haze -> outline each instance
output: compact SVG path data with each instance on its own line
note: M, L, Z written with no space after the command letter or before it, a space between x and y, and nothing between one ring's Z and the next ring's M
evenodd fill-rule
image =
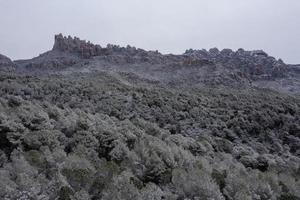
M300 0L253 0L249 1L241 0L132 0L90 0L86 1L78 0L0 0L0 53L15 59L31 58L52 48L54 34L61 33L79 37L104 46L108 43L117 44L121 46L129 45L150 50L158 50L164 53L182 54L188 48L199 49L216 47L220 49L227 48L237 49L241 47L248 50L262 49L277 58L281 58L288 63L300 63Z

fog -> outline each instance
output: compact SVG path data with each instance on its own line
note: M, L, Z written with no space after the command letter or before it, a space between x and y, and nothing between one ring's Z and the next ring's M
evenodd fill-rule
M216 47L220 49L227 48L237 49L242 48L249 50L262 49L277 58L281 58L288 63L300 63L300 0L253 0L249 1L239 0L147 0L112 0L108 1L100 0L28 0L24 1L16 0L0 0L0 53L14 59L31 58L52 48L54 34L61 33L79 37L104 46L108 43L124 46L129 45L150 50L158 50L164 53L182 54L188 48L199 49Z

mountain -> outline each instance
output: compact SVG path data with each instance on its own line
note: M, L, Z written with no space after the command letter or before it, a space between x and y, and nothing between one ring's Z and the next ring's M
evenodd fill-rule
M52 50L30 60L16 61L20 71L24 72L44 74L47 73L64 73L83 72L106 71L119 71L133 73L145 78L155 80L169 84L183 85L214 86L241 87L245 88L254 87L264 87L273 89L278 91L299 93L300 84L299 80L300 72L293 66L285 64L281 59L277 60L261 50L247 51L241 49L234 51L227 49L220 51L216 48L208 50L187 50L183 55L176 55L170 54L164 55L156 51L147 51L130 46L124 47L109 44L106 48L78 39L80 38L65 37L60 34L55 36L55 42Z
M75 38L60 35L55 36L55 42L53 48L33 59L13 61L1 55L0 64L0 199L95 200L184 200L245 200L300 200L300 125L299 66L285 64L282 60L273 58L263 51L225 50L212 49L208 50L188 50L181 55L163 54L156 51L147 51L133 47L121 47L114 45L103 47Z

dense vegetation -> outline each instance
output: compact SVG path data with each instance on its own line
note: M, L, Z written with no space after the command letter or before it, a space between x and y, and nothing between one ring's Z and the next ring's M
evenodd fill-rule
M171 200L189 199L200 200L276 200L300 200L300 96L290 96L262 89L249 89L245 91L180 87L171 85L167 86L141 79L131 74L121 73L117 76L99 72L95 74L76 74L65 76L55 75L43 77L1 74L0 79L0 199L71 199L136 200L145 199L158 200L162 199Z

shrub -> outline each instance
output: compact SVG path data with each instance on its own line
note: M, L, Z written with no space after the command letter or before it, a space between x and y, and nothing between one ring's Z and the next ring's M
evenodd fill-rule
M183 169L178 168L173 170L172 175L172 182L180 196L184 198L197 198L205 200L213 199L220 200L224 200L224 198L218 187L208 174L208 173L201 169L194 168L185 170Z

